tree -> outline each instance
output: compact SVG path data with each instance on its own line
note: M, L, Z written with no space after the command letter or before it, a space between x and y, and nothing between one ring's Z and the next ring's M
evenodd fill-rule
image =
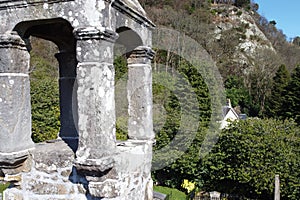
M200 159L199 152L203 140L210 120L211 114L210 98L207 87L201 75L196 68L180 57L175 55L167 56L166 51L157 51L156 56L156 60L162 63L169 62L169 73L165 73L165 66L161 65L157 65L156 71L154 71L153 76L154 83L153 88L153 97L155 105L162 105L166 113L163 126L160 125L161 121L154 120L154 129L156 133L156 144L154 148L154 152L153 165L156 166L156 163L163 163L165 167L157 170L153 172L153 179L162 185L172 187L181 188L181 184L184 179L195 180L199 179L199 171L197 165ZM190 129L196 125L191 123L195 119L199 119L198 123L199 125L195 131ZM175 148L171 148L166 151L162 149L176 143ZM188 99L195 97L195 104ZM191 119L189 117L193 118L192 120L182 121L185 118ZM172 74L175 70L179 74ZM191 94L196 95L191 97ZM189 115L184 117L182 115Z
M212 151L207 157L203 159L201 167L202 171L201 179L204 180L204 190L211 191L215 190L221 192L229 194L237 194L243 197L254 199L260 199L269 200L273 199L274 193L274 180L275 174L279 174L281 181L281 198L284 200L296 200L300 195L299 185L300 169L300 159L299 155L300 151L300 142L299 127L292 121L282 121L271 119L248 119L233 123L229 129L224 129L219 136L219 141L214 147Z
M32 127L32 138L34 142L42 142L47 140L56 139L59 132L60 124L59 92L58 85L58 71L57 67L54 67L50 61L39 54L37 54L39 48L44 46L40 44L31 54L31 70L30 77L31 95L31 99Z
M249 110L253 109L252 108L251 97L249 94L249 92L247 89L244 85L244 82L242 77L234 76L229 76L226 80L224 86L225 84L226 94L226 98L230 99L233 107L240 106L241 110L241 112L246 113L248 116L249 114Z
M266 102L265 115L268 117L278 118L282 115L281 110L283 102L283 92L285 91L285 87L286 87L290 79L290 76L288 70L287 70L285 65L281 65L277 71L273 79L272 84L272 88L270 96L269 95Z
M245 8L249 6L250 6L251 1L249 0L235 0L235 4L234 5L238 7L242 7Z
M284 98L281 110L283 117L287 118L291 118L295 120L299 125L300 123L300 66L297 66L294 71L291 77L291 79L287 86L286 87L284 94Z
M251 94L252 100L253 105L257 105L257 109L253 111L251 116L260 116L264 113L265 105L266 100L271 91L271 86L272 80L278 68L278 64L281 60L276 53L271 49L260 49L255 52L253 62L253 66L251 70L247 75L246 80L246 84Z
M294 45L300 46L300 37L298 36L294 38L292 42Z
M32 115L32 138L34 142L42 142L48 140L56 139L57 138L60 126L60 121L59 98L59 93L57 85L54 80L48 79L40 80L31 82L31 93Z

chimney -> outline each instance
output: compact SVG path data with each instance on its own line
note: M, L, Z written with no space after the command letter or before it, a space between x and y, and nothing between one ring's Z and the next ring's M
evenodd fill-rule
M230 108L232 108L230 99L227 99L227 106Z

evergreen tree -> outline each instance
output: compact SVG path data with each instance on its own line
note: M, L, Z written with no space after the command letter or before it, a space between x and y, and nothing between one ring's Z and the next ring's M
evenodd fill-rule
M267 99L265 109L265 114L267 117L278 118L280 117L282 102L283 104L283 93L286 86L287 86L290 79L290 76L288 70L287 70L285 65L281 65L273 78L272 88L270 96Z
M244 81L242 77L237 77L239 76L232 75L227 78L224 84L225 85L226 93L226 98L230 99L233 107L240 106L241 111L242 113L246 113L248 115L250 114L253 106L252 107L251 97L247 89L244 85Z
M284 98L281 110L283 117L288 118L293 118L299 125L300 123L300 66L297 66L294 71L291 77L291 79L286 88L284 94Z
M236 0L235 2L235 6L240 7L247 8L245 7L250 6L251 1L249 0Z

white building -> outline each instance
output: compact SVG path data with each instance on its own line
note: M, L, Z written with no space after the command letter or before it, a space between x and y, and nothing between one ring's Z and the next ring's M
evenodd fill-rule
M222 107L222 110L223 118L220 125L220 129L224 129L224 128L228 127L229 124L234 121L239 119L239 116L231 105L230 99L227 99L227 105Z

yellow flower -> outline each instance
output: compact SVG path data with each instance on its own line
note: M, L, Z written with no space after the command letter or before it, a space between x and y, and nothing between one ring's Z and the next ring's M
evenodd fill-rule
M186 179L184 179L183 183L181 185L182 188L186 189L188 193L192 192L195 188L195 183L191 182L190 182Z

